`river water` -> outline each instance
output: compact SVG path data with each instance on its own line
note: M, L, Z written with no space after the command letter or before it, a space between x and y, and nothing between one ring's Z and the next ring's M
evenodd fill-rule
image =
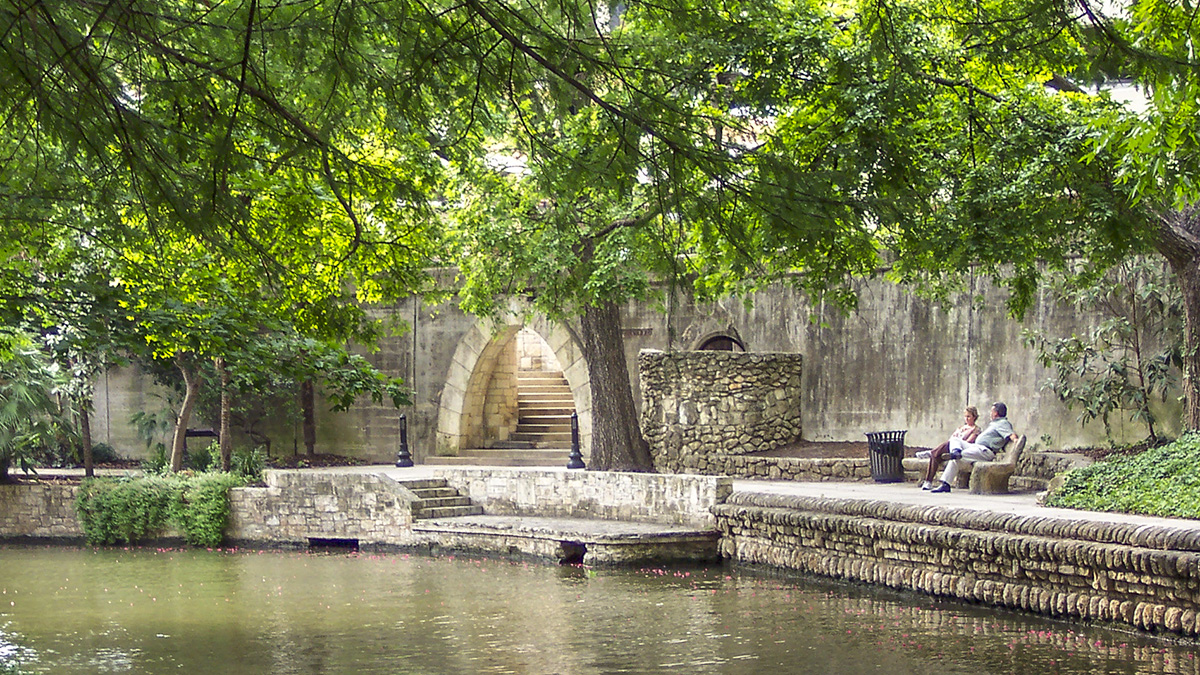
M0 673L245 673L249 674L550 673L577 675L612 673L973 673L1198 673L1198 642L1160 639L917 596L746 570L712 569L592 569L496 559L426 557L417 555L143 549L86 549L0 546Z

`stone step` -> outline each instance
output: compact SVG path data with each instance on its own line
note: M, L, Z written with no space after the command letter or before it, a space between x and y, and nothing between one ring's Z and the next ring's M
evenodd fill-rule
M573 398L569 391L565 392L527 392L519 389L517 397L518 405L525 403L552 402L564 402L573 405Z
M422 500L427 500L451 497L454 497L458 495L456 488L448 487L438 487L408 488L413 492Z
M542 448L546 443L563 444L569 445L572 441L571 434L569 431L564 433L514 433L510 435L509 441L527 441L535 443Z
M572 402L539 402L532 404L523 404L519 405L519 415L564 415L568 417L575 411Z
M561 394L569 396L571 392L570 388L564 384L551 383L547 384L531 384L521 383L519 385L518 394L530 394L534 393L545 394L550 393Z
M418 499L412 505L413 520L443 518L483 514L482 507L472 504L469 498L460 494L456 488L450 487L444 479L418 479L414 480L401 481L400 484L417 495Z
M420 511L423 513L430 509L447 507L468 506L472 505L471 501L468 497L462 496L455 491L454 496L449 496L429 498L421 498Z
M500 440L496 441L492 441L491 444L490 450L502 450L525 449L532 449L536 447L535 444L529 441Z
M566 382L566 378L561 371L546 371L524 370L517 370L517 377L519 381L557 381Z
M440 488L446 488L454 491L454 488L449 488L445 479L434 478L428 479L414 479L399 481L400 484L411 491L415 492L421 490Z
M571 421L571 414L556 414L550 415L542 414L540 410L537 414L526 416L522 416L518 418L518 424L544 425L549 424L566 424L569 428Z
M565 423L530 423L523 420L518 422L515 432L519 434L543 434L570 433L571 427L569 420Z
M477 505L468 505L466 506L450 506L426 508L422 507L419 512L414 511L414 519L437 519L466 516L479 515L483 514L483 508Z
M476 449L464 450L460 456L437 456L427 458L424 463L429 465L458 466L502 466L517 467L550 466L565 466L569 460L570 450L564 447L555 448L532 448L517 450L493 449Z

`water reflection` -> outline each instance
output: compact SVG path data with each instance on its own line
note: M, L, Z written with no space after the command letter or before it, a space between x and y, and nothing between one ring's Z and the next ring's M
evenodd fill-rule
M595 570L496 560L446 559L401 555L311 555L306 553L193 551L140 549L106 550L0 547L0 663L21 661L21 672L38 673L201 673L647 673L673 671L696 673L923 673L932 669L952 673L1198 673L1194 642L1173 642L907 595L757 573L698 569Z

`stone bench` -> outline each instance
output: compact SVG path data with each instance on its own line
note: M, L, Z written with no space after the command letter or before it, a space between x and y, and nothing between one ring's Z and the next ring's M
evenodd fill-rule
M1021 435L1015 443L1009 444L991 461L981 461L968 464L958 475L957 481L959 489L968 488L970 492L977 494L1003 494L1009 492L1008 483L1015 471L1018 462L1026 444L1026 436Z

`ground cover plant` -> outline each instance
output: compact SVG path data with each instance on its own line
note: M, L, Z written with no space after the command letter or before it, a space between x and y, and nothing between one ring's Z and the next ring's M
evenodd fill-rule
M1063 485L1048 496L1046 503L1050 506L1088 510L1200 519L1200 434L1191 433L1170 444L1148 449L1138 454L1126 455L1114 454L1092 465L1074 470L1067 474Z
M186 473L114 478L91 478L83 482L76 498L76 510L88 543L95 545L127 544L160 534L168 528L175 528L182 533L186 542L195 546L215 547L222 543L230 509L228 496L230 488L244 486L248 480L246 476L219 472L191 474Z

